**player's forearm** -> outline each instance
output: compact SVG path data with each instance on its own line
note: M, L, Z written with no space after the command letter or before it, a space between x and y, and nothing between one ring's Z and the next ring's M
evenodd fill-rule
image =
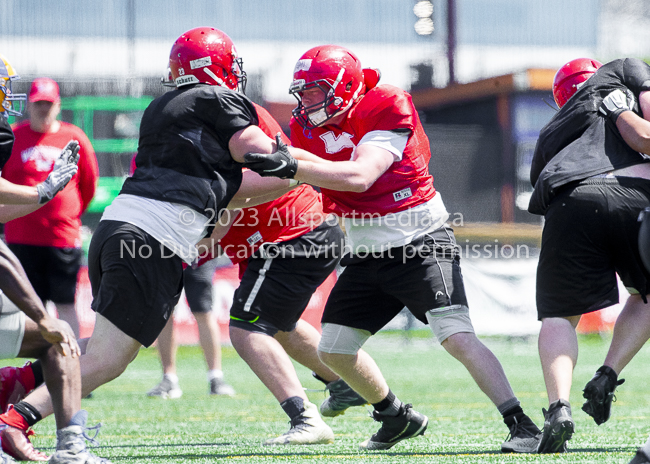
M289 151L294 158L298 160L310 161L316 163L328 163L329 161L322 158L312 153L296 147L291 146L288 147Z
M374 176L370 176L362 171L357 163L351 161L331 162L320 159L319 163L308 160L302 160L298 161L298 168L294 178L299 181L332 190L341 191L364 192L370 188L374 183L376 179Z
M640 117L631 111L625 111L621 113L616 121L616 125L625 142L633 149L639 152L650 155L650 122Z
M39 200L39 195L35 186L17 185L3 178L0 178L0 204L25 205L38 204Z
M0 204L0 223L5 223L17 218L24 216L33 212L40 208L43 204L16 205L6 205Z
M252 171L244 171L242 183L239 189L229 204L228 209L244 208L259 205L278 198L283 195L294 187L293 183L288 179L284 179L272 177L263 177Z

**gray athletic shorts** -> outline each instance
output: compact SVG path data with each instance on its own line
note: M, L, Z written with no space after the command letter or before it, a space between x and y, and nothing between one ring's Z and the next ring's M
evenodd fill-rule
M0 303L0 359L13 359L18 355L23 339L25 331L25 323L26 317L24 313L20 310L2 293Z

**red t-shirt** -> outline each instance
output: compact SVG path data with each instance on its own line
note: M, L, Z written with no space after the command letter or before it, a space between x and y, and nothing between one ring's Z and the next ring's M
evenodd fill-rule
M220 246L234 264L239 263L247 259L263 242L282 242L296 238L312 230L323 222L324 216L321 195L308 185L302 185L293 189L277 199L254 207L242 209L243 213L220 241ZM277 133L282 131L279 125L265 109L255 104L258 113L259 127L268 135L273 138ZM284 143L290 143L287 137L282 133Z
M435 194L433 179L428 170L428 164L431 157L429 143L409 94L399 88L388 85L382 85L369 90L348 113L341 127L331 126L317 127L307 134L293 117L290 124L292 145L302 148L323 158L333 161L346 161L351 159L354 149L366 133L380 130L387 131L399 129L408 129L411 133L403 153L402 160L394 162L367 191L361 193L337 191L321 188L325 210L348 216L357 213L377 213L382 216L411 208L430 200Z
M7 243L60 247L81 247L80 229L81 223L80 217L94 196L99 175L97 161L92 145L82 130L74 125L62 122L59 130L55 133L41 133L33 131L29 125L29 121L24 121L14 127L15 140L11 156L2 170L1 176L11 182L17 184L34 186L45 180L52 170L54 162L70 139L78 140L80 145L78 171L65 188L46 204L34 212L6 223L4 230Z

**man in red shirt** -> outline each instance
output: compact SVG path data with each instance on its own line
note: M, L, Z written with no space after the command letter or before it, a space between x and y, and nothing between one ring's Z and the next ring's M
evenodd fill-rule
M271 155L248 154L247 166L262 175L289 178L321 187L326 211L334 211L344 219L348 249L341 262L345 267L330 295L322 318L323 330L319 348L320 359L374 406L373 418L382 424L380 430L359 446L368 450L388 449L400 441L422 435L428 426L428 418L400 401L388 386L376 363L361 348L367 339L377 332L406 306L418 320L429 325L442 346L466 367L479 386L497 407L510 431L510 438L501 446L504 452L536 452L541 432L523 411L497 358L476 336L470 319L460 266L460 260L453 232L446 224L448 214L429 172L430 146L410 96L402 90L388 85L377 86L380 74L375 70L362 68L358 58L350 51L340 46L324 45L307 51L296 64L290 92L299 100L291 121L292 147L281 147Z
M50 78L38 78L32 83L28 99L29 120L14 126L15 141L11 156L2 170L2 177L14 183L26 185L35 185L46 179L61 150L70 139L78 140L80 144L78 170L77 174L57 196L37 211L9 222L5 226L5 238L10 248L19 259L38 295L44 302L51 301L56 305L59 317L69 323L78 338L79 326L74 304L77 278L82 256L80 231L81 223L80 218L94 196L99 174L96 157L90 142L82 130L76 126L57 120L60 110L59 86Z

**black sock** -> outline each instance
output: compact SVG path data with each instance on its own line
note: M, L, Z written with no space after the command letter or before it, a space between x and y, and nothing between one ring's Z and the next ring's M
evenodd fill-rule
M509 425L507 421L508 419L509 418L517 416L518 420L519 418L519 414L523 415L523 410L520 405L513 407L502 413L502 416L505 422Z
M312 372L312 376L316 379L320 381L326 385L328 385L330 382L327 381L316 373L314 372Z
M280 404L285 413L289 416L290 420L292 420L299 416L305 409L303 399L297 396L289 398Z
M398 416L402 404L400 400L396 398L396 396L390 389L385 399L377 403L373 403L372 405L378 414L394 416Z
M42 368L42 364L40 360L35 360L37 361L32 362L30 366L33 372L34 377L35 381L35 388L39 387L44 381L43 373Z
M24 401L20 401L20 402L14 405L14 410L24 418L30 427L34 425L43 418L41 415L33 406L28 403Z

